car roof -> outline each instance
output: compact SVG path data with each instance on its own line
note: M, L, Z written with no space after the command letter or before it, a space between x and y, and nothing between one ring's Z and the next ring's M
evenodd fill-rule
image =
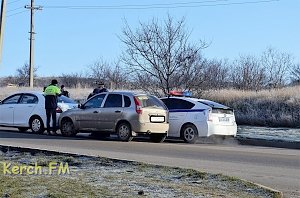
M150 95L148 94L143 92L137 91L129 91L125 90L127 91L117 91L103 92L98 94L106 94L104 93L113 94L122 94L134 96L139 95Z
M173 96L169 97L165 97L160 99L173 98L185 100L191 102L197 103L200 102L205 105L208 106L216 108L229 108L229 107L224 105L210 100L204 99L195 98L187 97L182 97Z
M32 94L43 95L43 92L41 91L20 91L16 92L10 95L19 94Z
M181 99L194 102L197 102L202 99L187 97L183 97L175 96L172 96L168 97L164 97L160 99L172 98Z

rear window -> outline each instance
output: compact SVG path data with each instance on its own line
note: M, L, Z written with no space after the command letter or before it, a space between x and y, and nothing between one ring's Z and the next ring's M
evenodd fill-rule
M125 108L126 107L130 107L131 103L131 102L129 97L124 95Z
M216 108L227 109L230 108L226 106L219 103L207 100L200 100L197 102L199 102L212 108Z
M142 95L138 96L135 96L140 102L143 108L151 107L152 108L166 109L166 108L163 102L157 98L153 96L149 95Z
M162 100L168 108L169 110L178 109L191 109L196 105L192 103L183 99L173 98L165 98L167 99L162 99Z
M219 103L211 101L205 100L199 100L201 101L197 101L212 108L212 113L227 114L233 114L233 109Z
M59 96L58 98L58 102L63 103L61 102L66 103L71 103L75 104L77 103L73 100L67 97L62 95L63 96Z

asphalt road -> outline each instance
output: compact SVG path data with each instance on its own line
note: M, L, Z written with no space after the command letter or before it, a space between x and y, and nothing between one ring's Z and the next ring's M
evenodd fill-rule
M144 162L148 163L179 167L190 168L213 173L221 173L227 175L234 176L254 182L282 191L285 197L300 197L300 150L279 148L251 146L239 145L233 141L226 144L212 144L204 143L191 145L178 141L168 141L164 143L151 143L141 139L135 140L132 142L120 142L113 138L105 141L90 138L85 135L80 135L75 138L66 138L58 136L37 135L29 133L20 133L13 129L0 128L0 145L30 148L70 153L113 158Z

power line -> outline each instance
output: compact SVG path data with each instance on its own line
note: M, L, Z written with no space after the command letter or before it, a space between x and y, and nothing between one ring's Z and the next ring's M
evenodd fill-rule
M92 9L113 10L118 10L125 9L129 10L130 9L134 10L141 9L156 9L171 8L169 9L178 8L199 7L211 7L220 6L239 5L252 4L269 3L274 2L278 2L281 0L261 0L253 1L235 2L221 3L217 3L215 2L220 2L229 1L227 0L215 0L213 1L197 1L191 2L173 3L157 4L131 5L103 6L94 5L86 6L75 6L77 5L69 6L44 6L44 8L55 9L74 9L85 10ZM204 3L216 3L214 4L202 4Z
M9 17L20 14L28 11L26 10L19 12L6 16Z
M73 5L75 6L47 6L45 7L52 8L118 8L135 7L140 7L157 6L164 6L177 5L194 4L212 3L218 2L231 1L229 0L207 0L205 1L198 1L184 2L172 3L168 3L150 4L131 4L115 5L101 6L97 5L79 6Z
M22 7L20 7L6 11L8 12L6 13L14 11L21 9L25 8L24 7L23 5Z
M91 9L114 10L127 9L131 10L146 9L159 9L168 8L172 9L177 8L200 7L206 7L223 6L236 5L253 4L266 3L277 2L281 0L259 0L255 1L233 2L228 2L229 0L209 0L207 1L193 1L189 2L169 3L151 4L147 4L141 5L143 4L124 5L120 5L112 6L114 5L106 6L93 5L83 6L75 6L77 5L69 6L44 6L44 8L53 9L70 9L87 10ZM9 17L21 14L25 12L27 10L19 12L6 16ZM22 8L24 7L20 7L15 9L7 11L7 12L11 12ZM18 1L10 2L11 3L22 1L20 0L16 0ZM215 3L217 4L203 4L205 3ZM229 3L216 3L217 2L227 2Z
M21 1L22 0L17 0L7 3L8 4L6 5L11 4Z

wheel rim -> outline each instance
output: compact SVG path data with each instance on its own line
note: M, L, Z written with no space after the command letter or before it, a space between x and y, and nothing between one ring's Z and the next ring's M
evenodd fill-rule
M130 130L128 126L124 125L121 125L119 128L119 135L121 139L125 139L129 137Z
M35 132L39 131L41 127L41 123L39 119L33 119L32 123L32 127L31 125L33 131Z
M192 141L195 137L195 132L193 128L189 127L185 129L184 132L184 138L188 141Z
M71 132L73 129L73 124L70 122L65 122L62 127L62 131L65 132Z

